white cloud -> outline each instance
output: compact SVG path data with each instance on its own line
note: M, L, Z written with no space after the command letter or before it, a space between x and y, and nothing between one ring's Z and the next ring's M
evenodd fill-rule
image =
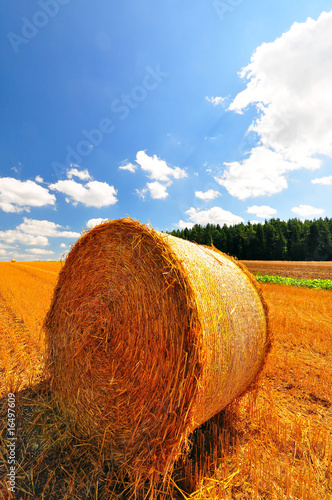
M136 157L136 163L140 166L142 171L145 172L146 176L155 182L148 182L142 190L136 189L137 194L144 200L147 193L150 193L151 198L156 199L164 199L168 196L167 189L172 184L174 180L182 179L187 177L187 172L179 167L171 167L163 160L154 155L151 157L147 155L145 151L138 151ZM132 172L136 172L137 166L129 163L118 168L128 170Z
M41 186L30 180L23 181L13 178L5 177L0 179L0 209L8 213L20 213L24 211L30 212L30 207L41 207L55 204L56 199L55 195L49 193L48 189Z
M271 43L264 43L258 47L252 56L250 64L241 71L240 76L247 79L247 87L235 97L228 109L241 113L250 105L254 105L258 112L258 118L248 130L256 133L259 138L258 146L253 148L249 157L240 163L236 162L227 165L233 170L224 180L223 184L232 195L244 199L248 197L276 193L287 187L285 174L291 170L302 168L314 169L321 167L321 160L315 157L319 155L332 156L332 101L330 97L332 82L332 39L330 35L332 28L332 12L322 13L316 22L309 18L303 23L294 23L290 30ZM251 163L251 156L257 156L257 151L260 147L278 156L272 164L266 162L265 171L261 165L258 169ZM248 175L245 183L241 178L249 164L255 178L256 188L251 182ZM241 196L240 185L245 189L245 196Z
M140 190L139 189L135 189L136 192L139 197L144 201L145 199L146 194L148 191L148 189L146 188L144 188Z
M18 230L7 230L5 231L0 231L0 240L2 240L9 244L18 243L23 245L46 246L49 244L48 238L44 236L26 234Z
M216 106L224 104L227 99L226 97L210 97L206 96L205 99L210 103L214 105L212 106Z
M39 235L49 237L54 237L77 238L80 236L80 233L66 230L67 229L60 225L50 221L46 220L39 220L31 219L24 217L22 223L15 229L29 235Z
M10 245L3 243L0 242L0 249L5 249L3 250L11 249L15 249L15 246Z
M238 224L245 221L244 219L225 210L216 206L206 210L202 210L192 207L184 213L189 214L189 223L205 225L209 223L211 224L230 225ZM187 222L183 221L179 221L178 227L189 227ZM182 225L185 224L185 226Z
M95 227L95 226L108 221L108 219L98 218L93 218L89 220L88 221L86 224L87 228L91 229L91 228Z
M44 182L44 179L39 175L38 174L35 178L35 182L42 183Z
M147 193L149 192L152 199L164 199L168 196L167 187L168 185L161 184L160 182L156 181L151 183L147 183L146 187L141 189L142 190L136 189L136 192L140 198L144 201Z
M181 220L176 224L174 225L180 229L184 229L186 228L191 229L194 225L194 223L188 222Z
M152 179L157 181L166 182L168 186L171 182L171 178L175 179L179 179L187 177L187 172L179 167L169 167L166 162L167 161L162 160L155 155L150 157L143 151L139 151L136 156L136 161L140 166L143 171L146 172L147 176Z
M20 174L21 173L22 165L19 161L18 165L20 166L16 167L16 166L11 167L11 171L12 169L16 174Z
M255 205L247 208L247 213L257 215L255 216L260 217L266 219L270 218L277 213L277 210L269 206L264 206L266 205L259 206Z
M71 179L67 180L61 180L53 184L49 184L49 188L67 195L66 201L71 202L76 205L80 203L88 207L95 207L99 208L115 204L118 201L116 196L118 191L112 186L105 182L91 181L83 185Z
M167 191L166 186L157 181L151 183L147 183L147 188L150 192L151 197L154 199L165 199L168 195Z
M31 249L26 249L26 253L27 252L34 255L51 255L55 253L51 250L41 249L37 248L33 248Z
M0 240L5 241L7 245L14 244L12 243L38 247L39 246L45 246L49 245L48 237L62 237L74 239L79 237L81 233L65 230L61 225L45 220L33 220L35 219L24 218L22 223L12 230L0 231Z
M133 173L137 170L137 165L135 165L131 163L126 163L120 166L119 167L120 170L125 170L129 171Z
M319 215L323 215L325 211L324 209L315 208L315 207L309 205L305 205L303 204L296 207L294 207L290 210L294 213L302 217L312 216Z
M91 177L87 169L81 171L76 168L72 168L67 172L66 176L67 174L68 179L72 179L75 176L81 180L90 180L91 178Z
M217 191L212 189L210 189L205 192L201 191L195 191L195 196L200 199L205 200L212 200L216 198L222 194Z
M67 248L67 245L65 243L61 243L60 246L60 248Z
M310 181L314 184L331 185L332 185L332 175L330 176L323 177L319 178L316 178Z
M280 192L288 186L285 173L297 169L298 165L296 163L285 160L281 154L273 151L263 146L253 148L249 157L240 162L225 163L226 168L222 176L214 178L216 181L227 189L231 195L243 200L252 197L275 194Z

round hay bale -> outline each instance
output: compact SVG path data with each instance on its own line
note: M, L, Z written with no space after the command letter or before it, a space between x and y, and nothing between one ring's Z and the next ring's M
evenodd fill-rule
M50 309L45 320L48 362L52 390L57 394L60 404L81 429L100 440L100 444L116 464L143 478L156 474L165 475L179 456L186 448L187 438L192 431L221 410L251 384L262 366L269 343L265 305L251 275L232 259L213 248L205 247L155 231L129 218L102 223L83 235L72 248L60 273Z

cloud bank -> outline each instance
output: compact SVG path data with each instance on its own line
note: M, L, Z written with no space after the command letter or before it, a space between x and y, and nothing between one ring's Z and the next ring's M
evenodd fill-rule
M287 188L287 174L292 171L303 168L312 170L320 168L322 161L317 155L332 157L332 101L330 97L332 84L332 12L323 12L317 20L309 18L303 23L294 23L289 31L271 43L264 43L256 49L249 64L240 73L240 77L248 82L246 88L235 97L227 110L242 113L251 105L257 109L257 118L247 131L258 135L258 144L251 149L248 157L238 162L226 163L224 173L215 179L228 190L231 195L243 200L247 198L275 194ZM330 179L326 178L321 183L330 185Z

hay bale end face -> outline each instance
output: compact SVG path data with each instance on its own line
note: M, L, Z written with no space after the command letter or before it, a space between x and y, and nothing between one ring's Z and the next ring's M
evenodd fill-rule
M269 343L265 306L251 276L234 261L219 251L157 232L131 219L127 218L103 223L83 235L71 250L61 271L45 325L51 386L63 408L84 432L94 435L115 463L120 466L124 464L127 471L145 478L153 474L165 475L171 469L174 462L185 449L189 434L205 421L221 410L248 387L262 366Z

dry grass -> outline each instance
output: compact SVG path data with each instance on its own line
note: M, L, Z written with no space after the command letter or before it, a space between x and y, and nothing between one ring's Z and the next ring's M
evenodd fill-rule
M248 500L327 500L332 498L332 297L331 291L300 289L278 285L263 285L263 292L270 309L270 319L274 342L256 391L245 396L195 431L192 437L192 449L187 460L176 465L168 492L158 495L166 500L185 498L215 500L227 499ZM17 498L54 500L93 499L128 499L129 495L119 483L125 483L125 478L118 476L111 463L104 460L103 454L84 436L79 439L73 434L68 423L59 410L48 389L46 382L17 393L17 431L18 443L17 468ZM7 405L6 398L1 398L1 421L3 427L0 463L4 491L4 476L6 472L5 433ZM21 342L20 338L10 336L7 340L1 335L1 360L10 349ZM30 278L25 275L24 290L32 319L34 314L33 299L29 292ZM28 329L31 337L25 344L34 344L38 333ZM51 293L40 300L50 303ZM11 305L15 312L15 301Z
M21 387L39 380L44 367L44 335L42 328L45 316L50 304L50 300L61 264L56 262L56 266L51 266L47 262L45 271L41 271L34 266L39 263L0 263L0 382L0 395L7 391L4 374L14 383L19 383Z
M216 470L202 488L202 493L194 498L209 499L308 499L316 500L332 498L332 447L331 443L332 431L332 297L329 291L304 290L278 285L264 285L264 293L270 308L271 328L276 338L255 394L248 395L227 410L225 433L230 434L229 443L219 455L223 457L220 470ZM213 431L213 425L211 421L208 425L212 431L211 446L214 450L221 434L221 450L226 444L217 422L217 430ZM214 482L222 472L223 482Z
M23 323L28 330L35 335L42 335L42 327L45 316L50 303L50 296L53 291L60 267L60 263L56 263L56 267L51 265L49 270L39 270L40 263L36 263L39 267L34 266L35 263L6 263L4 262L0 264L0 290L1 296L7 310L11 310L15 315L16 321ZM39 343L36 337L34 342Z

